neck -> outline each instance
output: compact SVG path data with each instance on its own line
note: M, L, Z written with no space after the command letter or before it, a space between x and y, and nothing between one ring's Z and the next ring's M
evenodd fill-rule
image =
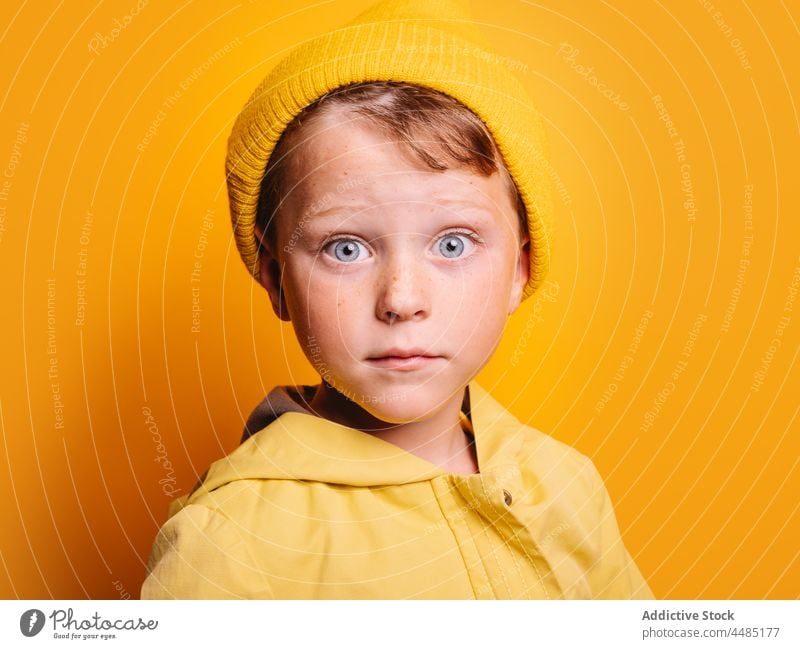
M378 419L322 380L308 406L316 415L378 437L453 473L468 474L478 473L479 469L472 435L462 428L459 414L463 405L469 405L467 390L460 390L443 404L441 408L425 420L398 424L388 422Z

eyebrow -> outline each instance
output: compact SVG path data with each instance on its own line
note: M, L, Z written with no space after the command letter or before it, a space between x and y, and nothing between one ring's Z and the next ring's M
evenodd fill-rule
M332 216L334 216L339 213L345 213L360 212L369 207L370 206L358 205L343 205L339 206L334 206L318 211L308 211L303 213L306 218L311 218L315 220L320 220Z
M375 206L358 204L359 205L335 205L316 212L305 212L305 219L321 220L335 216L341 213L351 214L354 212L360 212ZM448 199L438 202L446 208L451 208L466 209L488 215L492 213L491 208L487 205L483 205L468 201L464 201L456 199L451 200ZM411 202L422 203L422 201L406 201Z

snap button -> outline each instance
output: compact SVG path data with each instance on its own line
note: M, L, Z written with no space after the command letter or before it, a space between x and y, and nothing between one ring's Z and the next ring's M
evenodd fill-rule
M510 493L507 490L503 489L504 498L505 504L510 506L512 502L512 497Z

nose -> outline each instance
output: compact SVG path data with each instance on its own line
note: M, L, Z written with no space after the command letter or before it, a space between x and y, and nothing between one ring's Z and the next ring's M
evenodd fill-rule
M423 275L421 260L414 259L410 254L396 253L387 259L380 271L379 292L376 302L376 317L390 324L400 321L419 319L427 317L429 309L428 283Z

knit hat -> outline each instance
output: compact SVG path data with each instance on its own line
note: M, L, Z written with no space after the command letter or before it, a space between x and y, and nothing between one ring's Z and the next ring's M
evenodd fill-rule
M349 84L376 81L402 81L438 90L461 102L483 121L493 137L526 207L530 237L530 278L522 293L523 300L533 294L543 281L549 267L553 212L548 171L548 145L540 116L522 86L499 55L492 52L471 18L465 0L384 0L368 8L347 25L299 45L277 64L251 95L234 124L229 140L226 166L228 191L234 235L241 258L255 279L259 277L258 241L254 230L261 183L272 151L285 129L305 107L331 91Z

